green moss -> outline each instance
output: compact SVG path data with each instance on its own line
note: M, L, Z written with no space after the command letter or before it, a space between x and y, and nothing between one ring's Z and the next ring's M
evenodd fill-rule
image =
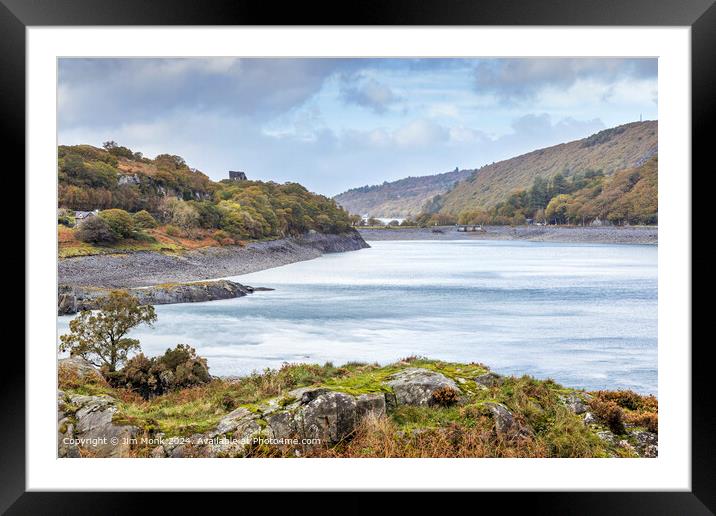
M285 407L295 402L297 398L290 396L286 396L279 400L278 405L281 407Z
M262 431L268 428L260 407L271 399L280 409L290 405L297 400L286 392L299 387L322 387L353 395L392 391L386 384L391 376L407 368L422 368L438 372L456 381L463 393L460 404L448 407L420 406L399 406L389 414L390 423L403 432L456 428L475 430L489 442L493 421L486 402L501 403L509 409L520 423L528 426L535 433L530 439L530 449L551 457L586 457L633 456L633 452L602 440L596 434L602 425L585 426L581 417L573 413L564 405L563 397L574 391L549 380L542 381L529 377L503 377L501 384L486 388L476 384L473 379L489 371L483 364L461 364L417 358L411 358L385 366L373 364L352 363L337 367L329 363L323 365L301 364L287 365L278 370L267 370L230 382L217 380L202 386L173 392L148 400L105 386L90 384L64 390L68 394L101 395L106 394L118 399L114 421L118 424L131 424L151 434L162 432L168 437L188 435L210 431L233 407L243 407L260 417L256 420ZM64 409L70 419L77 409L65 401ZM495 454L500 455L503 444L495 441ZM626 437L632 445L636 444L633 438Z

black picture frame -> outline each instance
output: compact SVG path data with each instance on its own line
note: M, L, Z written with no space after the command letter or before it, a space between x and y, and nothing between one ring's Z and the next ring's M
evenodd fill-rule
M25 170L25 31L28 26L153 25L421 25L680 26L691 26L692 120L692 170L712 171L711 138L716 117L713 87L716 81L716 7L713 0L555 0L550 2L531 0L371 0L350 4L320 1L288 3L278 6L271 2L253 2L245 0L217 0L202 2L179 0L0 0L0 120L5 129L4 146L18 159L15 170ZM713 514L716 509L716 444L712 434L716 421L713 401L712 364L707 357L709 344L707 340L692 346L692 393L706 393L692 397L692 488L691 492L545 493L509 494L510 503L528 503L531 514ZM14 364L0 373L0 394L3 423L0 427L0 510L12 514L36 514L83 513L104 514L141 512L148 507L150 493L83 493L25 492L25 447L16 445L25 433L25 351L18 346L5 345L3 362ZM174 493L171 500L187 511L195 507L206 510L204 497ZM351 513L365 505L353 501L357 494L347 494L342 501ZM483 509L487 501L496 494L480 494ZM226 495L212 493L213 500L225 501ZM422 504L422 496L414 496L411 503ZM281 496L271 495L272 504L281 500ZM669 343L675 346L687 346L691 343Z

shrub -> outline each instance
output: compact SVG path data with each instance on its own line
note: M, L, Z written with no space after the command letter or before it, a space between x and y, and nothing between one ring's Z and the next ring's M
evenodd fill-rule
M646 428L649 432L658 433L658 414L655 412L641 412L639 413L629 413L625 415L626 422L632 425Z
M171 225L167 225L165 229L166 234L173 237L178 237L181 233L179 229L175 226Z
M146 399L177 389L208 383L211 379L205 359L197 356L195 350L188 345L180 344L175 348L167 350L163 356L148 358L141 353L128 360L124 368L114 375L110 375L108 379L113 386L129 388L139 393Z
M614 402L621 407L630 410L642 410L640 409L652 410L656 408L657 404L656 398L653 396L642 396L630 390L621 390L619 391L598 391L594 394L602 400L609 400Z
M131 237L134 231L134 221L131 215L127 211L120 209L109 209L100 212L99 217L105 220L117 238L126 238Z
M63 209L58 211L58 224L60 224L69 227L73 227L75 224L75 220L74 213L69 210Z
M133 215L134 226L138 228L145 229L149 229L154 228L158 225L156 220L150 213L145 210L141 210Z
M438 389L434 391L431 397L431 402L436 405L446 407L454 405L458 402L460 393L456 389L446 386Z
M590 406L595 416L610 429L616 435L624 434L626 431L624 424L624 414L622 409L614 400L604 400L595 396L590 402Z
M80 224L75 233L75 237L82 242L95 243L112 243L116 241L117 237L107 222L103 218L96 216L90 216Z

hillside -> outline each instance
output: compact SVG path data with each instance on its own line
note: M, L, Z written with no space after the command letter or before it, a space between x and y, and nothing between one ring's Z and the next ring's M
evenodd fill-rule
M454 170L456 171L433 175L417 177L409 177L391 182L385 182L381 185L365 186L349 190L334 197L341 206L352 214L391 218L405 218L418 215L422 210L426 202L434 196L445 192L457 182L468 178L474 170Z
M548 179L536 177L530 188L515 191L504 200L486 209L476 208L465 209L456 216L446 213L423 213L414 220L425 227L437 224L454 224L523 225L528 218L540 223L582 225L590 224L599 225L603 224L626 225L634 224L653 225L658 222L658 156L653 156L639 166L618 171L608 177L601 171L579 171L568 177L558 173Z
M618 171L641 165L657 154L658 134L657 120L631 123L605 130L583 139L538 150L510 159L485 166L479 169L469 178L456 184L449 192L434 199L427 210L456 216L467 210L491 208L515 192L528 189L536 179L549 179L558 174L567 178L581 172L600 171L607 177Z
M352 222L347 212L340 208L333 199L310 192L300 184L239 180L213 181L201 172L188 166L180 156L165 154L149 159L125 147L107 141L104 149L86 145L58 147L58 213L60 257L146 250L155 251L177 251L217 245L232 245L243 241L302 236L312 231L322 233L341 233L350 230Z

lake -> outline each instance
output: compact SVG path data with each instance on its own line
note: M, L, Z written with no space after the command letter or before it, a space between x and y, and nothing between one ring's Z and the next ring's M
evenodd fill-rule
M509 241L372 241L372 249L323 256L313 260L232 278L244 284L277 289L235 299L203 303L156 306L159 319L153 328L141 327L131 334L140 339L144 353L152 356L180 343L190 344L207 360L213 375L239 375L288 362L341 363L356 361L387 363L412 355L461 362L483 362L499 373L552 378L565 385L584 389L627 388L642 393L657 393L657 246L641 245L567 244ZM66 332L70 317L59 317L59 333Z

